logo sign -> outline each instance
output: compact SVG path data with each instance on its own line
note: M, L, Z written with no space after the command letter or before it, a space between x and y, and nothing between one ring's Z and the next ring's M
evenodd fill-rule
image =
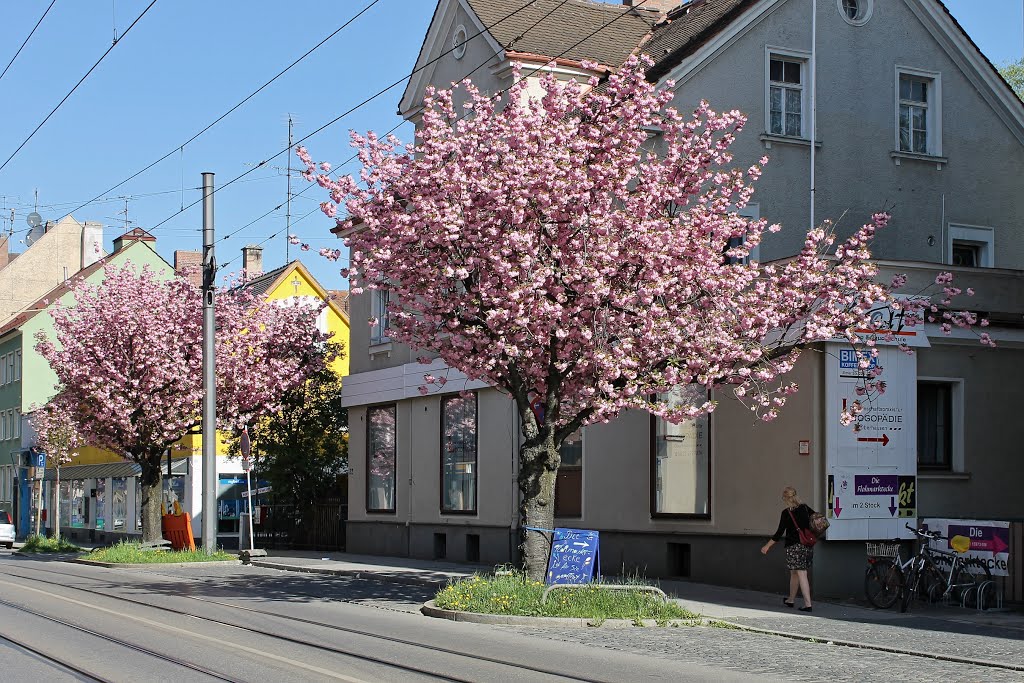
M839 354L839 365L840 369L847 369L860 370L860 360L865 358L869 363L868 367L863 369L866 371L878 367L877 358L872 356L870 352L866 351L859 351L855 349L840 349Z

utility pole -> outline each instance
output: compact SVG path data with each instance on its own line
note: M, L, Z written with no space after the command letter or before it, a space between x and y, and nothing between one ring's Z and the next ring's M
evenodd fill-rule
M204 553L211 554L216 551L216 534L217 530L216 509L217 480L216 437L215 338L214 282L216 270L214 251L214 173L204 172L202 176L203 224L203 313L202 374L204 392L202 411L202 541Z
M288 137L286 203L286 264L290 262L290 219L291 215L290 210L290 204L292 196L291 189L291 165L293 138L293 119L289 112L288 119Z

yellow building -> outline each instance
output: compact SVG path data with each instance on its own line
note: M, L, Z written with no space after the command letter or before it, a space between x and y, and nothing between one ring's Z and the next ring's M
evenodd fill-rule
M109 452L87 446L71 464L62 468L62 480L82 480L83 501L77 501L71 483L62 484L61 508L83 507L84 513L76 516L76 523L62 524L62 534L102 543L142 532L139 517L141 495L138 485L139 466ZM343 353L329 366L340 376L347 376L350 321L346 310L347 292L329 292L317 281L303 264L296 260L276 269L249 279L242 287L270 301L328 302L317 318L317 329L331 335L331 341L343 345ZM170 496L192 515L194 533L201 533L202 439L200 434L189 434L171 446ZM218 489L218 544L231 548L237 538L241 513L244 509L245 476L238 458L227 457L228 449L222 434L218 433L217 453ZM247 246L243 251L245 272L261 271L261 249ZM192 252L175 252L175 266L192 261Z

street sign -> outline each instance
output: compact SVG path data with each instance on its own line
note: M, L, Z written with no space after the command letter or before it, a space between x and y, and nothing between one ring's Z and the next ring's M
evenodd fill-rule
M248 472L251 470L251 462L250 458L251 454L251 443L246 426L244 426L242 432L240 439L240 448L242 456L242 465L243 471Z

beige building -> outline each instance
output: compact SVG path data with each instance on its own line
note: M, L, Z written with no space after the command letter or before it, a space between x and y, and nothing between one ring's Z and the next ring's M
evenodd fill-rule
M784 588L783 552L763 557L757 551L779 522L781 489L789 484L833 522L828 541L816 547L814 579L819 594L854 595L862 592L866 540L906 537L905 524L938 517L1020 522L1024 515L1018 488L1024 477L1024 425L1016 415L1024 371L1024 107L938 0L702 0L658 3L660 11L579 0L539 0L518 14L502 0L440 0L399 112L415 123L426 85L445 87L469 74L484 93L509 87L514 63L527 74L544 63L561 78L584 78L584 59L615 67L637 49L655 60L648 79L676 81L675 106L686 112L706 98L716 110L741 109L750 121L732 149L739 168L767 153L771 159L748 212L785 228L760 244L761 262L787 258L799 251L810 218L810 149L816 148L816 220L846 216L839 230L849 232L878 209L896 204L891 224L872 246L884 274L909 273L908 293L926 285L942 270L954 271L959 285L979 291L970 307L990 317L998 350L981 346L972 334L946 336L933 324L915 330L915 356L883 349L891 391L865 414L862 433L839 428L838 412L849 391L851 361L839 345L821 344L805 353L790 378L801 386L776 421L762 425L725 393L714 416L675 427L638 410L587 428L564 448L556 493L556 525L600 530L602 566L607 574L634 569L646 574L777 590ZM421 352L389 340L385 324L354 326L345 396L351 428L349 551L492 563L515 561L521 536L516 481L520 429L509 398L440 365L417 364ZM379 292L351 296L352 320L384 318L387 302ZM419 396L424 373L446 374L448 382L437 394ZM817 2L817 40L811 41L811 2ZM814 106L818 116L813 136L808 114ZM809 80L813 58L818 76L813 88ZM861 486L861 477L878 478L873 487ZM474 390L474 399L459 398L462 389Z
M69 215L54 223L49 221L32 233L34 238L24 251L19 253L10 253L9 237L0 238L0 324L36 301L46 293L82 269L98 261L103 255L103 224L93 222L79 223Z

